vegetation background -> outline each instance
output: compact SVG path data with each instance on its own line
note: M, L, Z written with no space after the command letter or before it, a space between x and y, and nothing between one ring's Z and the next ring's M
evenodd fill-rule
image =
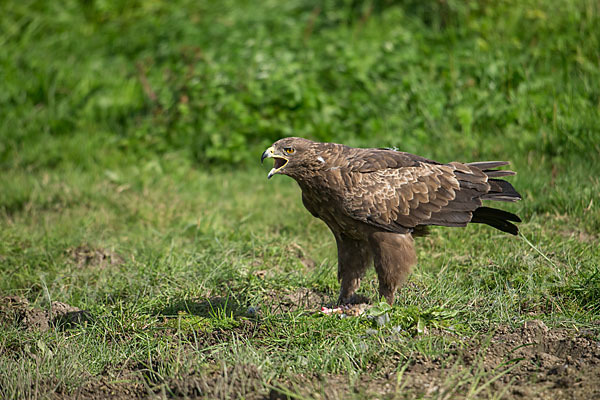
M493 386L497 370L474 369L429 391L418 385L398 392L403 373L414 371L415 360L443 358L472 338L538 318L551 328L588 329L598 341L600 313L600 197L600 4L592 0L458 0L192 1L65 0L60 2L26 0L0 2L0 292L4 306L0 324L0 398L96 395L147 396L251 397L256 393L286 396L452 396L491 397L513 393ZM303 209L296 184L281 176L266 182L267 169L258 163L262 150L282 136L300 136L364 147L394 147L441 161L510 160L518 175L512 181L525 200L507 208L523 217L522 237L510 238L486 228L438 229L419 243L419 266L389 314L391 321L381 326L366 318L326 318L310 312L337 297L335 245L325 226ZM84 324L58 324L52 304L55 300L87 311ZM368 274L362 291L376 303L376 276ZM50 326L27 325L37 311L46 313ZM463 362L444 367L458 373Z

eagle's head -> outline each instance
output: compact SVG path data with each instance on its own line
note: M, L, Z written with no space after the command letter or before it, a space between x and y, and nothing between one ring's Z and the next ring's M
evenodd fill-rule
M274 165L267 176L270 178L275 174L284 174L295 178L299 177L306 171L313 168L322 162L323 158L319 158L315 151L316 142L307 139L296 137L290 137L277 140L274 144L262 153L261 162L266 158L274 158Z

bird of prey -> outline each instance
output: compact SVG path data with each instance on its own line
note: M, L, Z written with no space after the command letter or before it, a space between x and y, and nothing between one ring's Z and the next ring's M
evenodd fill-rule
M379 281L379 294L392 305L396 289L407 277L416 261L413 237L425 234L429 225L463 227L470 223L483 223L516 236L518 229L512 222L522 222L517 215L503 210L482 206L482 200L489 200L513 202L522 198L508 181L497 178L516 174L512 171L495 169L509 163L504 161L493 161L466 163L452 162L445 164L393 149L371 148L355 148L333 143L322 143L296 137L289 137L278 140L262 154L261 163L266 158L274 158L274 165L268 175L283 174L294 178L301 188L303 204L313 216L323 220L335 236L338 253L338 280L342 283L338 303L351 303L365 271L373 261Z

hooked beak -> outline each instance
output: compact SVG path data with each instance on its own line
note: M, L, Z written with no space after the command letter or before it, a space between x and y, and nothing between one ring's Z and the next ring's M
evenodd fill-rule
M268 175L268 180L276 173L280 170L287 164L288 160L287 158L275 155L275 150L272 146L263 152L261 159L261 163L263 163L265 158L275 158L274 167L270 171Z
M263 163L265 158L272 158L274 154L274 149L272 146L263 152L263 153L261 157L261 164Z

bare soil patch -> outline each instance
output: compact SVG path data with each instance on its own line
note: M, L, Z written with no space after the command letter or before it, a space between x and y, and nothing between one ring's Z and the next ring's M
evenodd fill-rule
M498 389L513 380L509 394L513 397L552 399L600 398L600 343L597 339L597 333L586 331L575 332L567 329L549 329L540 321L526 321L520 330L512 331L505 327L497 329L485 353L484 366L489 369L499 365L509 357L513 359L522 359L513 370L500 378L492 387Z
M123 264L124 260L120 255L113 251L108 249L98 248L93 247L87 244L83 244L77 247L67 249L66 253L78 268L105 268L111 266L117 266Z
M66 327L83 322L89 319L89 314L85 311L62 302L53 301L48 309L43 309L31 306L28 300L22 297L16 296L7 296L0 299L0 323L5 324L15 323L22 328L26 330L46 331L52 326Z
M330 303L330 296L324 293L310 289L301 288L296 290L287 292L277 291L272 291L271 293L267 294L264 300L264 304L273 314L277 314L286 312L306 310L313 311L318 311L321 307Z
M72 393L68 394L64 393L56 393L53 398L60 399L90 399L94 400L107 399L123 400L132 399L139 399L148 398L148 391L142 380L139 376L129 371L122 371L125 372L118 377L102 376L98 378L92 378L79 388Z
M195 374L180 378L168 381L163 388L158 387L161 391L166 389L170 397L180 398L195 398L228 399L232 398L257 399L264 399L266 394L262 383L263 379L260 370L252 365L237 365L232 367L220 366L210 373L206 374Z
M267 399L268 390L263 385L263 379L259 370L254 365L219 366L215 365L210 367L208 372L200 374L195 372L178 378L172 378L162 381L152 370L142 363L131 368L122 366L118 371L107 372L102 376L91 379L79 388L70 394L56 393L54 398L79 399L115 399L119 400L132 399L158 399L162 398L189 399L234 399L241 398L250 400Z
M351 393L365 398L465 398L470 394L475 398L487 398L502 393L502 399L600 399L600 343L595 334L564 329L549 329L540 321L528 321L519 329L498 328L492 336L474 340L463 347L437 358L418 357L403 368L404 360L386 360L375 377L364 375L355 380L346 376L329 374L309 376L300 376L285 383L273 398L286 398L285 392L298 392L303 395L319 393L322 399L346 399Z

